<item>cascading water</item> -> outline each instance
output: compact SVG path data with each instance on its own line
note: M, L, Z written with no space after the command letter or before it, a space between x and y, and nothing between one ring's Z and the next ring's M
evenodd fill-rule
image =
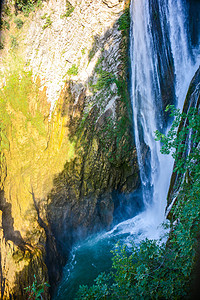
M54 299L73 299L80 284L89 284L101 271L106 270L111 266L110 251L119 240L123 243L128 243L132 240L137 243L144 238L158 238L161 233L157 226L163 221L166 204L166 199L173 163L172 158L160 154L160 144L154 140L154 132L158 129L163 132L167 130L167 116L164 112L165 106L173 103L182 108L184 99L190 82L200 60L200 47L193 48L190 42L188 23L188 3L184 0L134 0L131 5L131 17L132 21L130 37L131 43L130 47L132 78L132 87L131 91L132 97L135 140L138 156L143 194L143 200L146 210L133 218L123 222L114 227L111 231L93 236L73 247L69 261L64 270L63 279L58 289ZM199 37L194 39L199 40Z
M187 15L187 3L183 0L179 0L151 1L142 0L138 1L133 1L131 7L132 18L131 37L131 48L130 46L132 73L132 96L135 138L143 192L143 200L146 207L146 215L159 223L163 220L166 203L166 199L173 162L170 156L165 156L160 153L160 144L155 142L155 132L158 128L162 132L166 130L166 120L163 112L167 104L176 104L177 107L182 108L186 93L191 79L194 74L196 67L193 62L193 58L192 50L189 44L186 25ZM166 86L166 82L170 77L174 80L170 87ZM170 98L167 89L171 89Z
M133 107L135 140L143 192L143 199L149 215L149 207L152 213L152 202L156 205L157 218L164 211L161 207L158 212L159 199L165 199L172 166L171 159L164 157L164 166L163 159L160 153L160 148L159 143L155 143L154 133L156 129L163 130L163 110L161 90L161 70L159 70L159 65L163 69L168 67L168 52L164 53L163 62L162 66L159 61L159 55L161 50L159 45L160 39L166 44L164 37L165 26L161 23L155 24L161 28L159 41L154 38L153 31L157 29L153 25L150 6L155 5L146 0L133 2L131 7L133 23L131 33L131 44L132 80L132 99ZM163 10L160 10L159 3L157 9L156 14L163 15ZM161 173L164 168L165 170L164 174ZM165 207L165 201L161 202ZM161 22L164 20L160 18L159 21ZM157 15L153 17L157 19ZM159 179L163 180L161 183Z

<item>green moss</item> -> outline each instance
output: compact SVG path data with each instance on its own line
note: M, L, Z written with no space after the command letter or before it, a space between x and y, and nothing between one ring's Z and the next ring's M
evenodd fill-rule
M24 122L23 126L26 127L28 122L30 122L40 135L44 136L46 133L44 122L43 114L37 109L34 113L30 107L30 102L34 96L36 97L38 90L37 86L33 84L32 80L32 76L31 72L26 72L22 70L14 70L7 79L6 84L0 92L0 134L1 146L0 150L7 149L9 148L9 142L7 138L8 132L11 125L16 117L16 114L23 115ZM13 135L17 134L18 128L12 128Z
M30 119L32 126L35 127L40 135L45 136L46 134L45 126L44 124L44 120L40 112L37 111L35 115L36 116L31 116Z
M89 52L88 57L89 63L95 55L96 51L97 53L98 47L98 36L94 36L96 37L93 37L93 42L91 50Z
M84 55L86 51L86 48L85 48L81 50L82 55Z
M68 16L69 18L70 16L73 12L74 11L74 7L70 8L69 11L68 9L64 15L67 19Z
M67 72L68 75L78 75L78 65L77 67L74 63L72 66Z
M47 15L47 13L45 13L41 18L42 20L46 19Z
M65 14L62 15L61 18L67 17L66 18L70 17L70 16L73 12L75 8L76 7L73 7L71 3L67 0L66 3L66 10Z
M50 16L47 16L46 19L46 21L42 28L43 30L51 26L52 24L52 22Z
M91 61L94 56L96 52L96 49L94 48L92 48L89 52L88 56L89 62Z
M26 117L28 113L28 96L30 93L30 89L32 84L31 77L31 73L21 72L23 73L12 73L8 79L4 88L4 94L7 99L12 107L15 111L21 111Z

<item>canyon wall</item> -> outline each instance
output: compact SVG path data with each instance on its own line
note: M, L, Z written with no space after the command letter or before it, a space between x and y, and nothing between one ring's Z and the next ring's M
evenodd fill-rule
M167 200L167 206L166 211L169 219L173 220L173 215L171 212L171 208L176 205L177 200L181 191L182 191L184 182L192 182L192 176L189 169L185 172L179 173L175 170L176 166L176 162L174 165L173 172L171 178ZM200 98L200 69L199 67L195 74L190 83L184 104L182 113L188 115L189 111L193 108L199 112ZM191 138L191 129L186 136L184 141L182 143L186 146L181 153L181 157L186 159L190 152L192 147L199 147L198 143L194 145ZM183 129L188 126L188 118L182 119L178 128L178 133Z
M132 129L132 114L128 88L128 73L129 1L113 0L77 0L65 1L59 0L37 1L31 6L20 7L7 0L3 5L1 15L0 64L0 106L0 153L1 157L0 176L0 299L25 299L25 287L32 285L35 275L38 282L50 281L52 291L61 276L62 268L66 261L68 252L73 243L91 233L105 229L109 229L113 221L113 214L119 205L114 199L122 198L125 204L129 206L132 214L137 205L129 202L130 197L126 198L126 194L134 191L139 186L138 167ZM46 287L45 298L49 299L49 291Z

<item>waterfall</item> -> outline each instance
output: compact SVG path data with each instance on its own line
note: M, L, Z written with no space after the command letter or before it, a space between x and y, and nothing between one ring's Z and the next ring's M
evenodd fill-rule
M164 111L166 104L175 104L182 109L183 103L189 83L194 73L194 66L191 53L187 31L187 5L184 0L179 0L151 1L141 0L139 1L132 1L131 8L131 18L132 22L130 36L131 43L130 48L132 79L132 98L135 139L143 194L143 200L148 214L155 218L160 222L163 220L170 177L172 171L173 161L170 157L160 154L160 144L154 140L155 136L154 132L158 129L163 132L167 130L167 120L164 115ZM167 86L165 82L171 78L174 80L172 86ZM166 86L165 91L163 88L163 82ZM171 95L167 100L165 99L167 95Z
M136 243L145 238L160 238L161 230L157 227L164 219L167 193L173 165L173 161L170 155L161 155L160 150L161 145L154 139L156 129L166 133L170 120L164 111L167 104L174 104L178 107L182 108L189 84L200 62L200 48L192 47L188 32L188 3L184 0L134 0L131 4L130 55L131 59L131 92L133 111L133 122L143 196L143 201L145 205L145 210L133 218L116 225L111 231L93 236L73 247L69 261L64 270L63 279L58 289L55 299L72 299L80 284L90 284L100 271L107 270L111 264L110 259L110 251L118 241L128 244L132 241Z

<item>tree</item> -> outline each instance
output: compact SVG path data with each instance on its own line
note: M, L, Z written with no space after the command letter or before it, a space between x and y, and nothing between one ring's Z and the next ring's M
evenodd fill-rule
M200 117L197 109L191 108L187 114L183 113L171 106L166 109L171 111L171 116L175 117L167 136L157 131L156 132L156 139L161 141L163 144L161 152L168 155L171 151L175 161L175 167L174 171L183 175L188 174L190 180L186 180L186 175L182 183L177 200L172 209L173 213L173 221L171 224L171 229L168 236L167 243L163 243L147 239L143 241L138 245L133 245L131 249L118 244L114 252L112 270L108 274L103 273L98 276L93 287L81 286L77 295L77 299L165 299L186 299L190 296L193 271L195 260L197 241L197 234L200 228L200 163L199 149L200 135Z

